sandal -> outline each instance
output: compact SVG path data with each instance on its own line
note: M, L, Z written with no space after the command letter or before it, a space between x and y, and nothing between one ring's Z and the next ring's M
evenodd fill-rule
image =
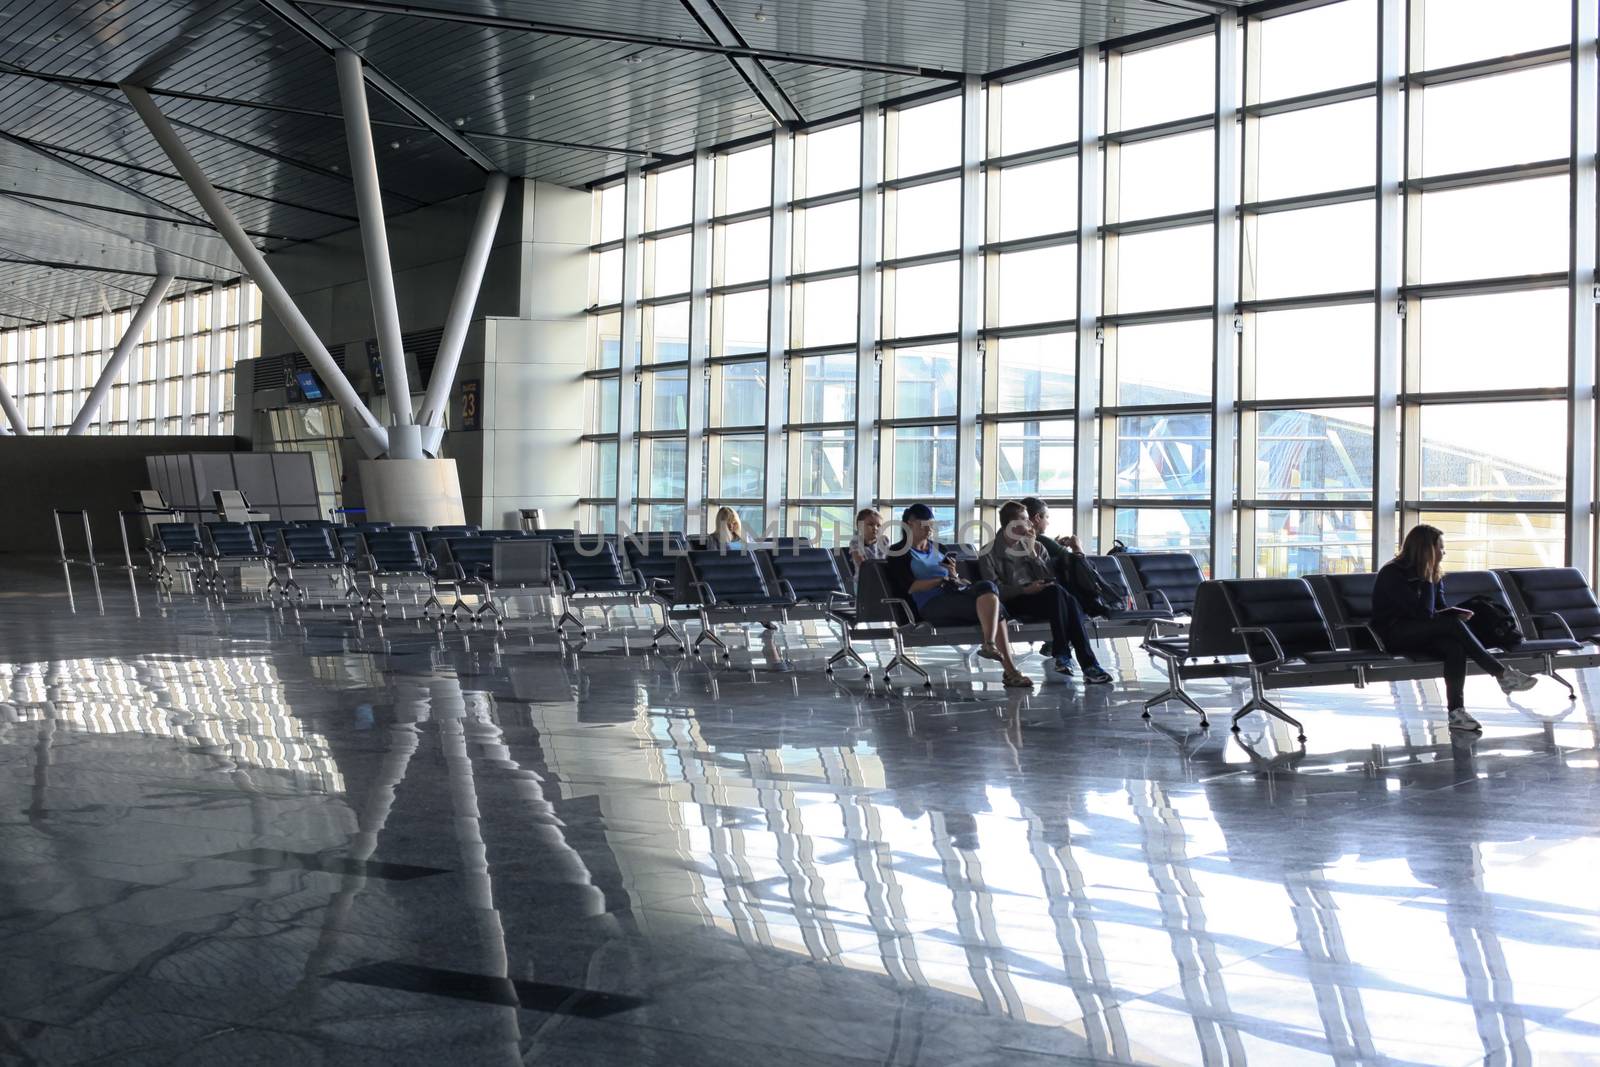
M1001 661L1001 657L995 646L986 644L981 646L977 652L978 657L994 661Z
M1024 688L1031 689L1034 685L1033 680L1019 671L1012 670L1005 673L1002 679L1002 683L1005 688Z

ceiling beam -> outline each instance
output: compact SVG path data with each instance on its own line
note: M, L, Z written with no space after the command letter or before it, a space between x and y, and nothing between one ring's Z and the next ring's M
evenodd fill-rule
M286 104L151 87L146 90L152 97L251 109L307 117L342 123L343 117L338 113ZM666 158L664 153L642 149L571 142L561 140L462 128L459 133L470 139L497 141L574 151L655 159ZM31 70L0 62L0 74L60 84L116 91L115 82ZM415 132L430 132L429 128L419 123L372 119L373 126Z
M717 54L723 56L952 81L958 81L964 75L941 68L858 60L807 53L786 52L706 41L694 41L550 22L443 9L385 0L303 0L307 5L434 20L553 36L606 41L673 50Z
M41 156L46 157L82 176L112 188L176 217L171 221L184 220L199 223L204 223L199 217L106 175L66 158L35 142L0 130L0 142L9 143Z
M57 270L70 271L92 274L111 274L141 277L155 277L160 272L152 271L142 271L119 268L42 260L36 258L18 255L17 257L0 255L0 264L24 265L44 267ZM190 282L208 286L220 284L217 280L195 276L176 276L177 281ZM12 251L4 245L0 245L0 251Z
M794 102L758 58L729 55L727 60L776 123L789 128L804 122L804 117ZM721 44L734 47L747 47L747 43L713 0L681 0L682 4L707 36Z
M37 193L0 189L14 198L20 198L53 204L70 206L95 211L189 227L215 234L215 229L209 223L184 219L175 219L125 208L116 208ZM247 234L253 238L283 242L298 242L305 239L267 232L246 230Z
M152 250L158 254L157 266L163 266L160 256L168 256L209 267L228 277L236 276L239 272L236 265L215 262L192 253L168 247L146 238L135 237L104 225L75 216L69 212L50 207L0 191L0 198L9 199L46 214L64 219L78 226L92 229L106 235L112 242L120 241L128 245Z
M365 81L485 172L493 173L499 169L484 153L437 115L363 57L363 73ZM349 50L359 56L360 52L350 46L289 0L256 0L331 54L341 50Z

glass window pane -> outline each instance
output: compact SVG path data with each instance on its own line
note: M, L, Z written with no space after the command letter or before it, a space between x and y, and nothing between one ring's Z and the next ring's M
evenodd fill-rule
M956 332L958 327L960 264L955 260L894 270L885 274L886 279L892 279L893 303L888 329L883 332L889 337L914 337Z
M1376 62L1376 0L1348 0L1288 15L1263 19L1260 24L1261 46L1259 99L1263 101L1282 99L1372 81Z
M1254 339L1256 398L1263 399L1327 396L1358 396L1374 392L1374 321L1371 303L1256 313L1249 323Z
M621 301L623 262L623 251L619 248L600 253L596 258L597 273L596 303L603 306L617 304Z
M1425 0L1423 46L1425 68L1431 70L1483 59L1516 54L1569 43L1571 29L1571 0L1517 0L1513 13L1502 0Z
M1560 501L1564 498L1567 461L1567 407L1563 401L1424 405L1421 410L1422 500Z
M954 493L957 430L954 426L895 427L890 440L892 463L892 492L895 497L913 500L934 497L951 497Z
M1446 548L1445 581L1448 588L1449 572L1501 568L1558 567L1563 565L1565 540L1562 515L1556 514L1520 513L1467 513L1421 512L1420 522L1439 528L1443 534Z
M1424 283L1455 280L1565 271L1570 230L1568 182L1565 175L1458 189L1439 190L1422 194L1419 212L1421 229L1420 278ZM1514 220L1516 225L1485 225L1486 220Z
M804 431L798 436L799 460L799 483L794 494L802 498L852 498L854 493L855 437L853 430Z
M847 544L854 535L854 507L847 505L802 506L792 509L792 524L787 530L791 535L809 537L814 544L824 547L835 547Z
M999 497L1013 497L1032 494L1071 495L1074 477L1074 423L1069 420L1006 422L998 425L997 488Z
M1262 411L1256 414L1255 469L1255 498L1260 499L1324 499L1353 500L1372 498L1373 447L1373 408L1338 408L1324 409Z
M721 204L715 209L719 215L733 214L765 206L771 204L772 168L772 151L770 143L721 157L724 179Z
M714 296L712 302L712 354L718 356L765 353L768 346L768 291L764 289Z
M591 494L600 497L615 497L617 488L617 444L614 440L605 442L596 442L591 445Z
M1372 288L1374 273L1374 201L1361 201L1292 211L1273 212L1255 217L1253 228L1246 227L1243 272L1247 291L1258 299L1353 291Z
M687 371L683 367L675 370L654 372L646 376L646 385L651 393L649 420L642 428L649 430L681 430L687 427Z
M1079 86L1079 74L1077 68L1069 68L1042 76L1001 84L1000 153L1004 155L1076 141L1078 137L1077 121Z
M658 438L645 441L649 455L648 479L646 496L653 498L682 498L686 490L686 461L687 443L682 439L662 439Z
M1118 149L1118 197L1115 221L1127 221L1208 209L1214 202L1213 162L1215 137L1210 129L1122 145Z
M857 280L854 276L795 284L791 289L796 305L794 347L815 347L828 345L854 343L857 335Z
M684 301L672 304L647 306L644 310L644 325L646 333L644 356L645 362L669 362L687 360L688 354L689 303Z
M1111 129L1131 129L1212 112L1214 96L1214 41L1210 34L1169 45L1125 53L1120 56L1121 74L1120 112Z
M960 159L961 97L955 96L934 103L896 111L897 131L894 138L896 151L894 177L908 177L959 165Z
M593 433L616 433L618 428L618 403L620 383L616 377L593 379L594 410L591 424Z
M998 198L999 233L994 236L1001 241L1073 231L1077 224L1077 159L1066 158L1022 166L1009 167L993 172L990 178L989 195Z
M856 358L854 353L837 353L822 356L808 357L799 360L799 381L802 392L799 420L807 423L848 421L855 419L856 373Z
M620 347L620 313L613 312L592 318L594 333L594 359L593 366L598 369L615 368L619 365Z
M597 237L600 242L607 242L619 240L624 236L624 219L625 189L623 184L619 182L601 189L598 194L598 205L599 225ZM224 318L226 322L232 322L231 312L233 303L232 299L225 299L224 303L225 311Z
M952 344L896 349L892 351L893 383L889 412L891 418L918 418L952 416L956 413L957 397L957 350Z
M715 425L721 426L764 426L766 419L766 364L762 362L719 365L716 370L720 377L720 418Z
M936 252L953 250L959 248L960 188L958 179L892 191L894 222L892 242L885 249L885 258L902 258Z
M1159 499L1204 498L1209 494L1211 455L1211 418L1209 414L1120 416L1116 421L1117 442L1115 496L1121 499Z
M860 123L849 123L805 134L805 182L802 195L810 197L860 186Z
M693 167L686 165L647 175L647 199L651 208L644 225L650 230L660 230L688 224L692 221Z
M690 285L690 271L691 239L689 234L682 234L671 238L644 242L645 255L652 260L653 268L650 274L651 288L644 296L659 296L687 292Z
M1256 575L1267 578L1296 577L1315 574L1365 573L1372 570L1372 511L1363 508L1355 510L1325 510L1269 509L1256 511Z
M1121 313L1203 306L1212 303L1214 269L1213 227L1208 224L1118 236L1115 240L1116 274L1115 312Z
M1369 98L1261 117L1258 125L1257 199L1267 201L1319 192L1373 186L1375 171L1375 107Z
M1211 319L1117 327L1114 334L1117 387L1116 396L1118 405L1181 404L1209 401L1212 395L1213 340Z
M685 527L686 507L680 504L652 504L641 506L640 528L645 530L662 531L683 531Z
M1421 390L1427 392L1564 386L1567 380L1568 325L1566 288L1444 298L1432 298L1420 303L1420 350L1415 356L1419 361Z
M990 326L1002 326L1071 320L1076 314L1077 263L1075 245L1065 245L1010 253L989 257L990 268L997 273L993 283L994 303L987 311Z
M717 227L718 239L716 246L715 285L733 285L768 278L770 270L770 245L771 223L769 218L757 218L736 224Z
M997 412L1012 412L1068 409L1075 404L1075 335L1068 333L989 339L985 346L997 361Z
M1559 64L1428 87L1421 92L1422 174L1444 174L1567 157L1569 152L1571 75L1569 64Z
M819 207L804 209L794 213L794 227L797 235L803 235L803 244L799 240L794 268L796 273L813 272L854 265L860 259L859 236L860 206L856 199Z
M720 480L717 495L726 498L759 499L763 496L765 455L763 435L723 436L717 441L720 458L718 471Z
M1115 513L1115 536L1131 549L1143 551L1188 552L1194 554L1204 573L1210 573L1210 512L1202 509L1141 508L1118 508Z

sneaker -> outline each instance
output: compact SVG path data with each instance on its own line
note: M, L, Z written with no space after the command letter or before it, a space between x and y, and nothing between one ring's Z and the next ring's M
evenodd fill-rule
M1058 656L1054 658L1053 667L1056 673L1066 677L1072 677L1074 673L1072 661L1070 657L1066 656Z
M1003 675L1002 683L1005 688L1033 688L1034 684L1030 678L1019 671L1008 671Z
M1039 646L1038 653L1042 658L1049 659L1054 656L1053 646L1051 642L1045 641Z
M1087 684L1112 684L1115 680L1112 675L1097 665L1084 669L1083 681Z
M1001 661L1001 656L993 645L984 645L979 648L977 654L979 657L993 661Z
M1449 709L1448 716L1448 722L1450 730L1480 732L1482 728L1480 723L1461 708Z
M1537 684L1537 679L1533 676L1514 668L1507 668L1499 679L1499 685L1503 692L1507 694L1529 690Z

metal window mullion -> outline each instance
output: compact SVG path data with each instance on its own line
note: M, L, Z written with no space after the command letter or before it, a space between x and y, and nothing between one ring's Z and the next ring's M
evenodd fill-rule
M1238 73L1240 60L1236 13L1219 14L1214 21L1215 47L1215 181L1213 330L1214 334L1211 501L1211 566L1213 578L1232 578L1237 572L1234 503L1237 468L1239 418L1235 406L1238 383L1238 336L1235 329L1240 275L1238 204L1240 197L1238 153Z
M1574 5L1571 74L1571 137L1569 299L1569 463L1566 493L1566 559L1567 565L1590 569L1590 581L1594 582L1594 508L1596 496L1596 316L1597 278L1596 157L1600 115L1600 76L1597 72L1597 28L1600 12L1593 0L1578 0Z
M979 347L984 279L982 252L985 219L980 186L984 153L982 79L969 74L962 84L961 140L959 333L957 341L957 437L955 467L955 532L975 516L976 503L980 492L982 470L977 437L982 385L982 370Z
M53 412L56 348L56 322L48 316L44 330L43 349L41 356L41 388L43 395L41 419L41 433L49 434L54 427Z
M785 129L773 135L771 183L771 237L769 245L767 387L763 495L763 522L768 528L780 529L781 484L785 460L785 441L782 429L785 419L786 389L786 350L789 342L788 291L787 285L790 220L790 173L795 135Z
M875 103L861 108L860 129L858 287L858 325L856 351L855 464L853 475L855 509L872 506L877 486L875 421L879 411L879 369L877 357L878 310L877 303L877 243L879 200L878 186L883 144L883 114Z
M1083 537L1090 537L1098 478L1096 465L1097 409L1100 398L1101 350L1096 342L1101 301L1101 240L1099 234L1102 207L1101 188L1101 135L1104 109L1101 98L1102 55L1097 48L1082 49L1079 68L1079 175L1077 261L1077 298L1075 340L1076 359L1074 420L1073 530ZM1093 531L1102 552L1110 546L1098 531Z
M209 318L210 330L208 369L209 376L208 385L210 397L208 420L208 431L213 434L222 434L224 426L222 412L222 389L226 376L223 364L223 353L226 348L221 316L223 299L222 286L213 284L208 296L211 305Z
M704 461L705 419L706 408L701 391L710 389L709 373L710 327L711 236L710 219L714 168L711 153L702 151L695 155L693 165L690 296L687 383L687 403L685 532L699 533L705 510L706 465Z
M1400 394L1402 390L1403 320L1399 313L1402 281L1402 250L1405 245L1402 180L1404 176L1402 88L1407 64L1403 47L1407 0L1379 0L1377 12L1376 175L1376 209L1374 297L1375 349L1372 558L1374 567L1392 555L1401 491L1402 449Z
M643 200L643 177L638 167L630 167L624 179L624 220L623 271L619 333L619 366L616 502L617 530L633 524L632 509L639 475L634 462L634 444L639 418L639 402L635 379L638 372L639 321L637 307Z
M183 302L183 332L180 357L180 396L181 412L179 432L185 434L190 432L194 408L193 398L194 366L194 344L197 327L196 322L196 303L199 298L185 295L179 297Z

